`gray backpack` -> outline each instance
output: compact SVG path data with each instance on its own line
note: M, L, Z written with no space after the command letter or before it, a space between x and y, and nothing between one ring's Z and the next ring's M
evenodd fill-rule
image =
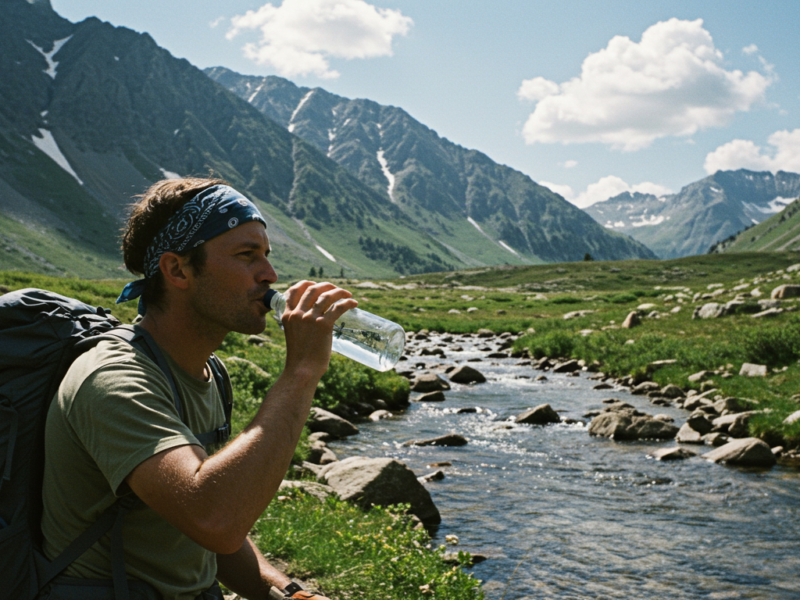
M132 495L119 500L101 515L99 519L68 546L61 555L51 562L45 559L41 549L42 484L44 456L44 425L49 406L67 370L75 358L104 339L122 339L144 352L159 366L169 380L178 414L183 418L181 401L171 373L159 348L144 330L122 325L107 310L50 292L36 289L24 289L0 295L0 588L5 598L31 600L49 583L107 532L111 531L112 564L114 595L117 600L124 600L130 597L125 575L122 523L125 514L139 501ZM213 355L209 363L224 401L226 422L215 430L196 436L203 445L223 443L230 437L231 398L230 386L219 360Z

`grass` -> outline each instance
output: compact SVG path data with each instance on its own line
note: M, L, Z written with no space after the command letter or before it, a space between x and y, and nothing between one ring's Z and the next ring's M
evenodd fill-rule
M750 400L764 412L750 420L750 433L775 445L800 446L800 422L787 427L782 420L800 407L791 397L800 392L800 312L786 312L766 321L743 313L710 320L692 319L693 308L709 301L726 302L735 298L737 285L760 289L766 299L773 288L784 283L800 284L798 271L786 272L787 267L800 262L800 253L706 255L671 261L587 262L437 273L379 282L381 289L359 288L356 280L335 281L353 291L362 308L398 322L408 330L475 332L482 328L520 333L515 349L527 348L534 356L568 357L600 362L603 372L689 387L688 376L700 370L718 371L705 377L721 394ZM324 503L295 490L271 504L253 531L263 552L288 560L293 574L315 579L325 592L338 598L481 598L479 584L462 569L443 562L441 549L428 549L425 531L414 531L396 509L374 509L367 513L332 499ZM233 377L236 401L234 429L239 432L258 408L261 398L283 367L283 334L271 319L258 344L249 343L247 336L230 335L219 350ZM390 373L379 374L335 355L314 400L316 405L331 408L342 402L380 398L391 402L408 396L408 382ZM9 288L42 287L95 304L111 306L125 281L67 279L13 272L0 272L0 284ZM644 318L641 325L630 330L619 327L627 315L646 303L641 313L659 312L659 318ZM737 375L743 362L766 364L771 372L766 378L748 378ZM114 313L126 322L135 316L135 305L113 306ZM648 363L675 358L675 364L649 373ZM720 289L725 290L715 298L701 297ZM783 307L800 307L800 302L789 300ZM302 459L302 443L296 459Z

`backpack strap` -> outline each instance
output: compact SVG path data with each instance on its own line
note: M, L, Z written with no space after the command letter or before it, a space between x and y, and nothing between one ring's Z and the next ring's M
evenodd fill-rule
M12 464L18 431L18 413L11 404L8 398L4 396L0 398L0 411L6 411L10 415L8 420L9 426L9 430L5 466L2 474L0 477L0 489L2 489L3 483L11 480ZM229 422L230 418L229 414L225 412Z

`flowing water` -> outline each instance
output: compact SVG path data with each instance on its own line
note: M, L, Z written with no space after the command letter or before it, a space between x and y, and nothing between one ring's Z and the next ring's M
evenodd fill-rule
M360 425L360 435L330 445L340 458L353 455L398 457L420 476L432 471L430 464L449 460L445 480L425 484L443 518L432 543L444 544L446 535L457 534L461 544L450 549L485 554L489 559L471 568L490 600L606 598L645 599L800 599L800 473L779 466L767 471L738 469L717 465L698 457L682 461L662 462L647 458L648 452L675 442L620 442L589 436L585 424L539 426L519 425L507 420L529 408L547 402L565 418L580 419L590 409L603 409L602 399L619 398L650 414L667 413L680 425L689 414L680 409L651 406L646 398L620 390L595 391L585 372L578 377L546 373L547 381L534 381L540 373L512 358L471 363L488 377L488 383L471 386L452 385L444 403L413 403L406 412L392 419ZM446 349L448 358L412 357L401 366L461 363L486 354L482 340L458 338ZM455 431L470 440L464 447L400 447L405 440L430 438ZM457 409L478 407L478 412L458 414ZM710 448L685 446L702 454Z

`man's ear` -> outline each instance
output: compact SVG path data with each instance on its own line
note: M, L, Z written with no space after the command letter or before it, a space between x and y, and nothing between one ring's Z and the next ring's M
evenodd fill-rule
M175 287L183 290L187 289L192 275L191 270L187 263L186 257L183 257L171 252L166 252L159 258L159 266L166 282Z

